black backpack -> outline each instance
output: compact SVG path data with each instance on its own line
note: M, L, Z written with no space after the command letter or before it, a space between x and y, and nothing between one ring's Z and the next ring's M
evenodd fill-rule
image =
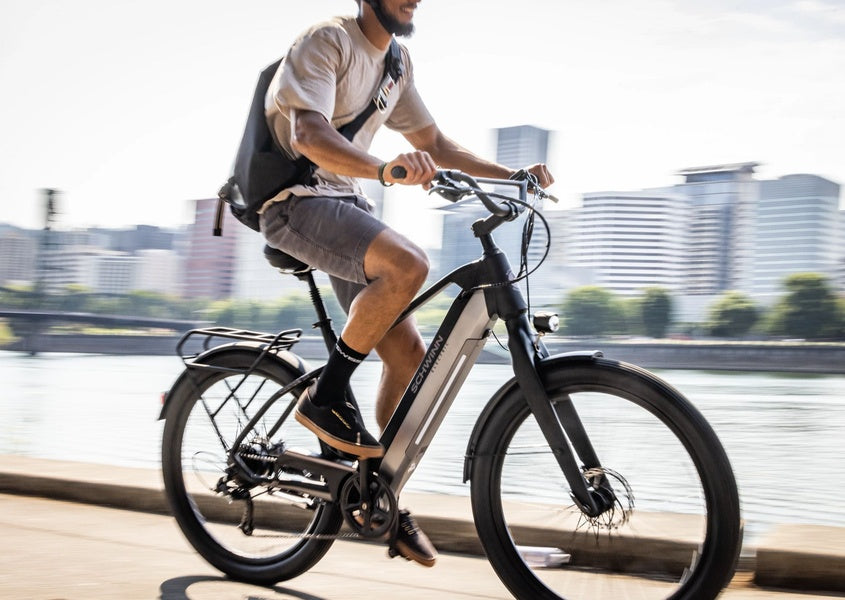
M266 120L265 109L265 97L270 84L283 59L281 59L262 71L257 84L241 142L237 152L232 175L218 192L218 202L213 234L217 236L222 235L223 202L229 204L232 214L242 223L256 231L260 231L258 211L266 201L285 189L297 184L312 184L315 165L304 156L293 160L276 145ZM350 141L376 109L384 109L386 98L392 86L380 85L375 96L362 113L352 121L337 130ZM386 57L383 83L388 76L396 83L404 73L399 44L393 38Z

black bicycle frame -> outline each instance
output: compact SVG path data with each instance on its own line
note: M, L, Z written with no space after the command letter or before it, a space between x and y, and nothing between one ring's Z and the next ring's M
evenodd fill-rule
M502 222L495 216L476 223L473 228L484 249L481 259L453 271L414 301L400 318L405 318L449 285L456 284L462 288L432 341L424 358L380 439L386 450L378 472L398 495L425 452L483 347L497 319L505 320L509 336L508 345L517 381L581 508L589 514L601 513L590 493L567 436L572 439L578 455L586 468L599 467L599 462L570 402L564 411L575 416L564 428L539 376L536 365L548 355L532 330L527 317L528 307L518 287L507 258L492 239L491 231Z
M381 459L368 461L367 469L376 470L397 497L429 446L437 430L482 350L497 319L505 320L509 336L508 344L516 378L531 410L534 415L568 482L574 500L587 515L596 515L602 513L576 460L576 453L586 470L601 466L571 402L566 398L550 402L538 370L539 362L548 355L532 330L527 315L528 307L517 285L507 258L494 242L490 232L504 220L493 215L476 223L473 228L485 251L480 259L457 269L426 290L403 313L396 322L406 318L450 285L457 284L461 289L436 334L381 437L386 452ZM276 462L279 467L302 469L323 477L325 483L282 485L283 489L305 493L328 500L336 499L340 481L350 473L350 464L284 451ZM275 397L280 397L289 386Z

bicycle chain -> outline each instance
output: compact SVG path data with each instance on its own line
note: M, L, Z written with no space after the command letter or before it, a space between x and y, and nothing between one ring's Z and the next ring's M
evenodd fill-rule
M305 533L297 534L292 533L280 535L266 536L269 537L281 539L314 539L321 540L358 539L362 539L359 533L352 532L347 533L340 533L332 535L324 534L309 534Z
M331 535L326 534L290 533L269 536L264 536L281 539L313 539L326 540L331 539L335 540L342 539L364 539L359 533L353 532L339 533ZM241 453L241 457L257 460L263 462L274 462L265 460L270 457L263 455ZM274 495L268 492L271 497Z
M343 539L366 539L359 533L352 531L345 533L338 532L332 535L325 534L291 533L287 533L279 535L265 536L281 539L313 539L326 540L330 539L334 540ZM276 458L271 455L265 454L259 454L250 449L245 449L237 453L243 458L250 460L254 460L268 465L275 462ZM271 497L272 492L268 492Z

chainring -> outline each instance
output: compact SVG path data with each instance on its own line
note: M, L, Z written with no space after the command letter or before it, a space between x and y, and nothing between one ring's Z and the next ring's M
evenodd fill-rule
M365 538L381 538L392 531L398 518L398 511L396 498L392 491L385 481L377 473L370 473L367 479L369 487L369 502L362 501L360 478L357 473L350 475L342 486L339 499L339 503L344 520L354 532Z

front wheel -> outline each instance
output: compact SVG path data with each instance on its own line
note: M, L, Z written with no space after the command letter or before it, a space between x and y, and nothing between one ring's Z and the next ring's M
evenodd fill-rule
M210 563L233 578L261 584L269 584L296 576L309 568L325 554L340 528L341 516L337 506L318 499L281 493L270 484L257 484L247 481L229 459L233 445L251 418L286 385L294 381L300 373L272 355L264 358L251 372L259 350L234 348L210 356L204 361L210 368L189 368L169 392L163 433L162 466L166 494L178 524L194 548ZM244 439L238 451L240 459L269 482L289 474L276 472L274 457L278 449L285 447L316 453L321 449L313 435L289 417L298 389L279 398Z
M700 413L678 392L644 370L600 358L592 362L552 363L542 373L548 394L563 420L565 406L574 407L602 466L581 470L589 485L608 500L609 509L597 517L588 517L572 502L569 487L517 385L498 399L479 435L471 463L473 513L481 541L495 571L516 598L538 600L592 600L625 598L709 600L716 597L733 575L741 542L740 510L735 480L727 457L717 437Z

